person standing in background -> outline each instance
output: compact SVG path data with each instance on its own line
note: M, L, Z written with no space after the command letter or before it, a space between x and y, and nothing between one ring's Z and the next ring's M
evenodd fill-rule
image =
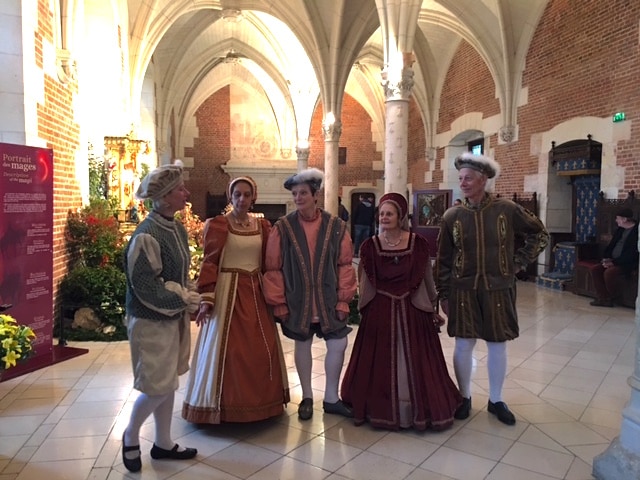
M343 220L344 222L348 222L349 218L349 213L345 206L342 204L342 200L340 196L338 198L338 214L339 218Z
M507 362L506 341L519 337L519 330L516 306L516 273L535 260L548 244L549 236L543 224L534 214L508 199L496 198L489 193L500 171L500 165L489 157L465 153L455 159L455 167L459 172L459 184L465 198L461 206L446 210L441 221L438 239L438 252L436 266L436 281L442 310L448 317L448 336L455 337L454 368L463 403L454 415L456 419L466 419L471 411L471 377L473 366L473 351L477 339L485 340L488 350L489 400L487 409L506 425L516 424L515 417L501 397L506 374ZM524 236L524 245L514 252L514 237L516 232Z
M375 207L373 203L373 197L369 195L365 196L361 196L360 201L355 210L352 220L354 227L354 249L353 256L358 258L360 247L363 241L371 236L375 218Z
M152 199L153 209L135 230L125 250L126 300L126 321L134 376L134 388L141 392L134 403L129 422L123 433L122 462L129 471L138 472L142 466L139 440L140 428L152 413L155 421L155 441L150 452L152 459L186 460L196 456L197 450L193 448L183 448L172 441L171 432L175 390L180 386L178 376L188 372L190 351L190 315L198 310L201 298L189 278L190 255L187 232L182 223L174 218L175 213L185 208L189 193L184 184L182 167L174 164L155 168L143 179L136 193L137 199Z
M281 323L283 335L295 341L294 359L302 390L302 399L298 409L298 415L301 420L309 420L313 414L312 365L312 344L314 335L324 340L327 348L324 367L326 378L323 406L324 413L352 416L352 410L339 399L338 390L348 335L352 330L347 324L349 305L356 291L357 285L352 262L352 243L344 222L337 217L317 207L318 196L323 184L323 172L311 167L290 177L284 183L284 188L291 191L296 210L278 220L272 229L269 237L265 262L264 290L267 302L273 306L275 318Z

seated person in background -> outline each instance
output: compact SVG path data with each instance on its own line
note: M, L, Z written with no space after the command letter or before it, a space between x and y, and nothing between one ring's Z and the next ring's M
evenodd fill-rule
M597 298L589 304L593 306L613 307L613 299L618 281L623 275L627 275L638 267L639 254L637 249L638 237L638 224L633 218L633 211L629 208L622 208L617 211L615 220L618 226L610 242L604 252L602 262L590 268L594 287L597 293Z

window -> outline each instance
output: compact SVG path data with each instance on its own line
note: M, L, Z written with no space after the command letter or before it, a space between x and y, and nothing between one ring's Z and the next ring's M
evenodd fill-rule
M338 165L342 165L346 164L347 158L347 147L339 147L338 154Z
M484 153L484 140L485 139L481 138L480 139L474 140L468 142L468 149L471 153L480 155Z

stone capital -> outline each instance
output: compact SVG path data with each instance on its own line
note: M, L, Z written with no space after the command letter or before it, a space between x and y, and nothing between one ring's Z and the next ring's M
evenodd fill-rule
M310 152L310 148L305 148L297 147L296 150L297 159L307 161L309 157Z
M327 142L334 141L338 141L340 137L342 128L342 124L338 120L330 123L323 123L322 130L323 128L324 141Z
M410 96L414 83L414 73L413 69L409 67L404 67L401 72L400 78L395 77L391 79L388 71L382 71L382 83L384 90L386 100L408 100Z

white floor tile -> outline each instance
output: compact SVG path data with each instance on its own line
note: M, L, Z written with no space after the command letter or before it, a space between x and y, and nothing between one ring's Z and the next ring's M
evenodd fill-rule
M316 338L313 345L313 380L315 411L312 420L302 423L296 415L301 392L293 361L293 341L282 338L292 399L283 416L268 422L197 427L179 417L186 378L182 377L176 399L172 435L182 445L198 448L199 456L187 462L154 461L148 456L155 434L152 418L141 429L143 472L138 475L129 474L121 463L121 436L138 393L133 389L128 342L89 342L77 344L90 353L0 384L0 480L108 480L138 478L158 480L240 479L369 480L381 479L426 480L590 480L593 457L605 451L620 431L621 413L631 396L627 380L634 370L636 349L635 318L632 309L592 309L585 298L568 293L547 291L525 282L518 287L522 337L508 344L508 373L502 396L518 418L515 426L505 426L486 410L488 387L486 344L478 342L474 352L473 403L472 416L443 432L385 431L366 425L355 427L350 419L322 414L325 344ZM451 376L454 341L443 333L440 338ZM346 365L356 336L352 334L345 359Z

